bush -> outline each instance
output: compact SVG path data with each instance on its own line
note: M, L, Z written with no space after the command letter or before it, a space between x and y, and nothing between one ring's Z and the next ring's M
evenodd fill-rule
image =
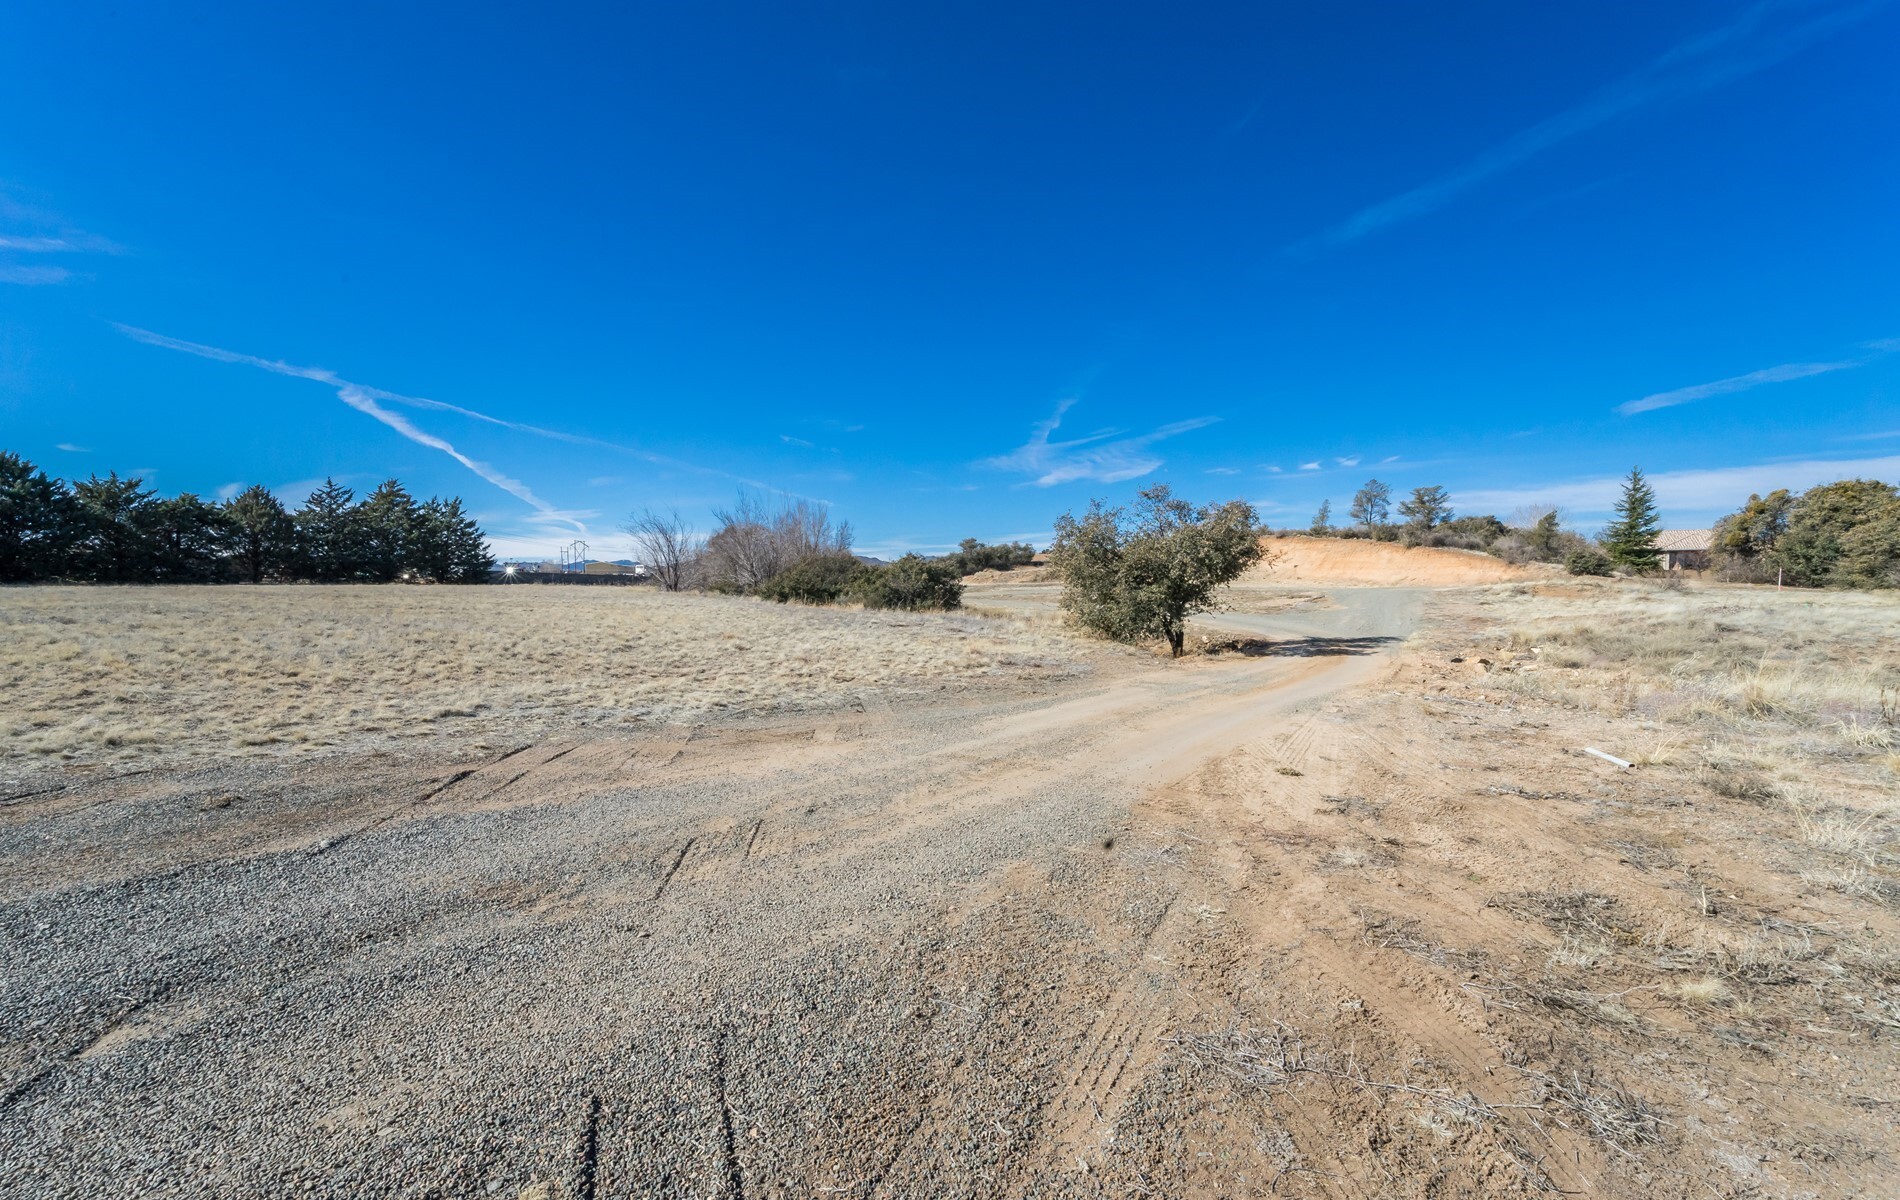
M865 569L850 583L850 595L871 609L895 609L911 611L956 609L960 607L963 588L957 563L952 559L927 560L913 553L883 567Z
M1568 574L1579 576L1610 576L1613 572L1613 565L1609 557L1600 550L1592 548L1574 550L1567 555L1563 563Z
M1061 605L1076 624L1113 640L1133 642L1152 637L1165 639L1174 658L1182 654L1188 617L1217 607L1216 591L1263 558L1254 509L1243 501L1197 507L1174 497L1165 484L1141 490L1133 517L1096 499L1081 520L1067 513L1058 519L1051 559L1064 581Z
M781 603L793 601L809 604L833 604L848 592L860 576L870 571L851 556L843 554L815 554L800 559L789 568L758 586L757 595Z

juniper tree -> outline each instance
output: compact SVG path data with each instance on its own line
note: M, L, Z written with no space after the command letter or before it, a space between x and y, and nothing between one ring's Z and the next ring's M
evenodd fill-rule
M56 576L66 570L66 552L76 518L75 505L68 486L15 453L0 451L0 582L22 582Z
M103 478L95 475L73 487L77 519L71 544L70 571L79 578L95 582L149 582L154 563L156 546L153 534L155 494L139 477L121 478L113 471Z
M266 576L290 572L296 553L296 531L290 516L279 499L262 485L253 485L225 503L224 513L230 532L230 554L238 577L259 584Z
M324 485L311 493L303 507L294 514L302 570L318 582L337 582L354 578L361 567L362 551L361 524L357 516L353 490L326 478Z
M1128 643L1152 637L1165 640L1176 658L1182 653L1188 617L1216 607L1216 591L1263 558L1254 508L1240 500L1197 508L1173 495L1165 484L1141 491L1132 517L1096 499L1081 519L1066 513L1057 520L1050 560L1063 578L1062 606L1077 623L1104 636Z
M413 568L419 530L419 514L416 502L398 480L390 479L379 485L355 511L359 543L358 572L373 582L389 582Z
M152 506L149 523L152 545L151 580L164 583L202 583L219 581L224 575L232 528L221 506L206 502L188 491L175 497L156 501Z

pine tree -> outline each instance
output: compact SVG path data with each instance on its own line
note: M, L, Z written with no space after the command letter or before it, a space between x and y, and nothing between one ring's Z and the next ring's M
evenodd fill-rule
M1418 533L1428 533L1451 520L1453 513L1446 490L1443 486L1416 487L1410 499L1400 503L1399 511Z
M1350 511L1353 520L1364 526L1369 536L1380 537L1389 515L1390 486L1375 478L1370 480L1355 494Z
M1602 541L1604 551L1615 565L1631 572L1642 573L1655 570L1661 558L1655 543L1659 522L1654 493L1638 467L1634 467L1624 485L1623 492L1615 508L1616 518L1605 530Z
M420 507L418 518L417 554L414 569L428 577L444 583L486 583L496 564L489 551L486 538L475 521L464 514L459 498L442 499L433 498Z
M70 542L75 534L76 510L67 484L50 476L17 454L0 450L0 582L22 582L55 577L66 570Z
M154 582L216 582L223 578L232 529L221 506L207 503L188 491L174 498L156 501L152 508L150 528L153 539L153 558L151 577Z
M296 531L290 516L276 496L261 485L254 485L224 504L224 512L231 531L231 557L239 577L259 584L268 575L291 572L296 555Z
M77 535L73 543L70 568L75 576L93 582L148 582L153 576L157 545L153 535L156 495L137 477L121 478L113 471L104 479L95 475L75 485L73 491L77 514Z
M361 523L358 519L353 490L326 479L324 485L312 493L303 507L294 516L302 568L312 578L320 582L348 581L357 577L362 565Z
M1316 512L1309 531L1314 535L1323 536L1330 533L1330 499L1323 500Z
M401 576L413 566L419 529L419 513L415 501L397 480L390 479L378 486L356 511L360 536L360 569L363 576L372 582L388 582Z

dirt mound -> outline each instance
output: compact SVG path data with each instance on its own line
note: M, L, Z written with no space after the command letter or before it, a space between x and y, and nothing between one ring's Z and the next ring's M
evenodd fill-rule
M1270 568L1256 567L1242 579L1250 583L1307 583L1345 585L1474 585L1549 579L1551 568L1512 565L1480 552L1440 548L1406 548L1393 543L1293 535L1262 538L1269 553L1278 556Z

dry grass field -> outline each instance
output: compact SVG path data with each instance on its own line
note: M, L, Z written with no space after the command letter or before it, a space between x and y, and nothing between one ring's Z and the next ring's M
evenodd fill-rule
M868 693L913 694L995 677L1074 672L1089 651L1038 624L973 616L824 610L625 588L500 588L282 587L46 588L0 590L0 759L17 767L36 762L178 762L435 737L476 737L503 726L514 736L564 727L690 721L716 714L840 706Z

